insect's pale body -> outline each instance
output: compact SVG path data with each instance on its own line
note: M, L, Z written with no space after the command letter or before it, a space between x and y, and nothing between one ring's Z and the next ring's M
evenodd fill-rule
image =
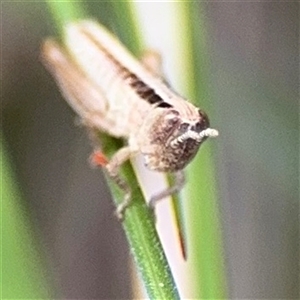
M118 151L112 158L107 167L108 172L122 188L126 185L118 176L118 167L131 156L139 152L143 154L147 166L151 169L164 172L180 172L194 156L202 142L208 137L217 135L217 131L209 128L209 121L205 113L174 92L149 66L144 65L133 57L115 37L109 33L106 29L94 22L87 21L67 25L65 33L65 42L68 53L52 40L46 41L43 50L43 59L47 67L56 79L66 99L83 120L87 126L104 131L113 136L125 138L129 144ZM178 190L179 186L159 195L155 200L159 199ZM130 194L120 209L121 213L129 202ZM125 188L128 194L130 189Z

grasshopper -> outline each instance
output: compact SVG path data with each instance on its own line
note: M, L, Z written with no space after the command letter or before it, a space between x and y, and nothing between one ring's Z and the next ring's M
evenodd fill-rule
M175 184L171 187L150 199L149 205L153 208L158 201L181 190L184 184L184 175L183 170L196 154L201 144L209 137L218 137L218 131L210 128L208 117L204 111L196 107L171 89L160 75L158 57L150 54L141 62L134 58L118 39L105 28L94 21L85 20L65 25L64 48L52 39L46 40L42 47L42 60L45 66L54 77L64 97L88 128L105 132L110 135L127 141L126 145L117 151L108 162L102 163L110 177L124 192L124 199L117 209L117 214L121 219L131 200L131 191L128 184L120 177L119 172L121 165L130 158L141 153L148 168L155 171L171 173L175 175Z

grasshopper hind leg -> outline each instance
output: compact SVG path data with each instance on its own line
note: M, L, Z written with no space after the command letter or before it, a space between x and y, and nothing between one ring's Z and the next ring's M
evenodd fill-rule
M152 73L157 76L162 77L163 77L162 62L162 60L161 56L159 52L155 50L149 49L144 52L141 58L141 61L144 66Z

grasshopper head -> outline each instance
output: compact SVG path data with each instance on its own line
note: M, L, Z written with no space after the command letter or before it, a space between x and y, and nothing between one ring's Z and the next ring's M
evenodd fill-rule
M209 137L214 137L219 134L216 130L209 128L209 120L207 116L202 110L196 109L194 114L190 119L182 117L178 111L173 108L164 109L160 108L154 108L149 114L140 130L138 139L141 151L145 158L146 164L150 169L163 172L173 172L183 169L193 158L196 154L201 144Z

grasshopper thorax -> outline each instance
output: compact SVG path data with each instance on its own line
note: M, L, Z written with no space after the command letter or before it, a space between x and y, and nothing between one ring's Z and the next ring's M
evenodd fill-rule
M193 158L196 154L201 144L210 136L217 136L217 131L209 128L209 120L206 114L201 110L195 108L195 114L189 119L183 117L180 112L171 107L169 108L159 108L157 107L152 110L144 121L138 135L138 141L141 151L145 158L145 162L147 167L153 170L164 172L173 172L183 169Z

